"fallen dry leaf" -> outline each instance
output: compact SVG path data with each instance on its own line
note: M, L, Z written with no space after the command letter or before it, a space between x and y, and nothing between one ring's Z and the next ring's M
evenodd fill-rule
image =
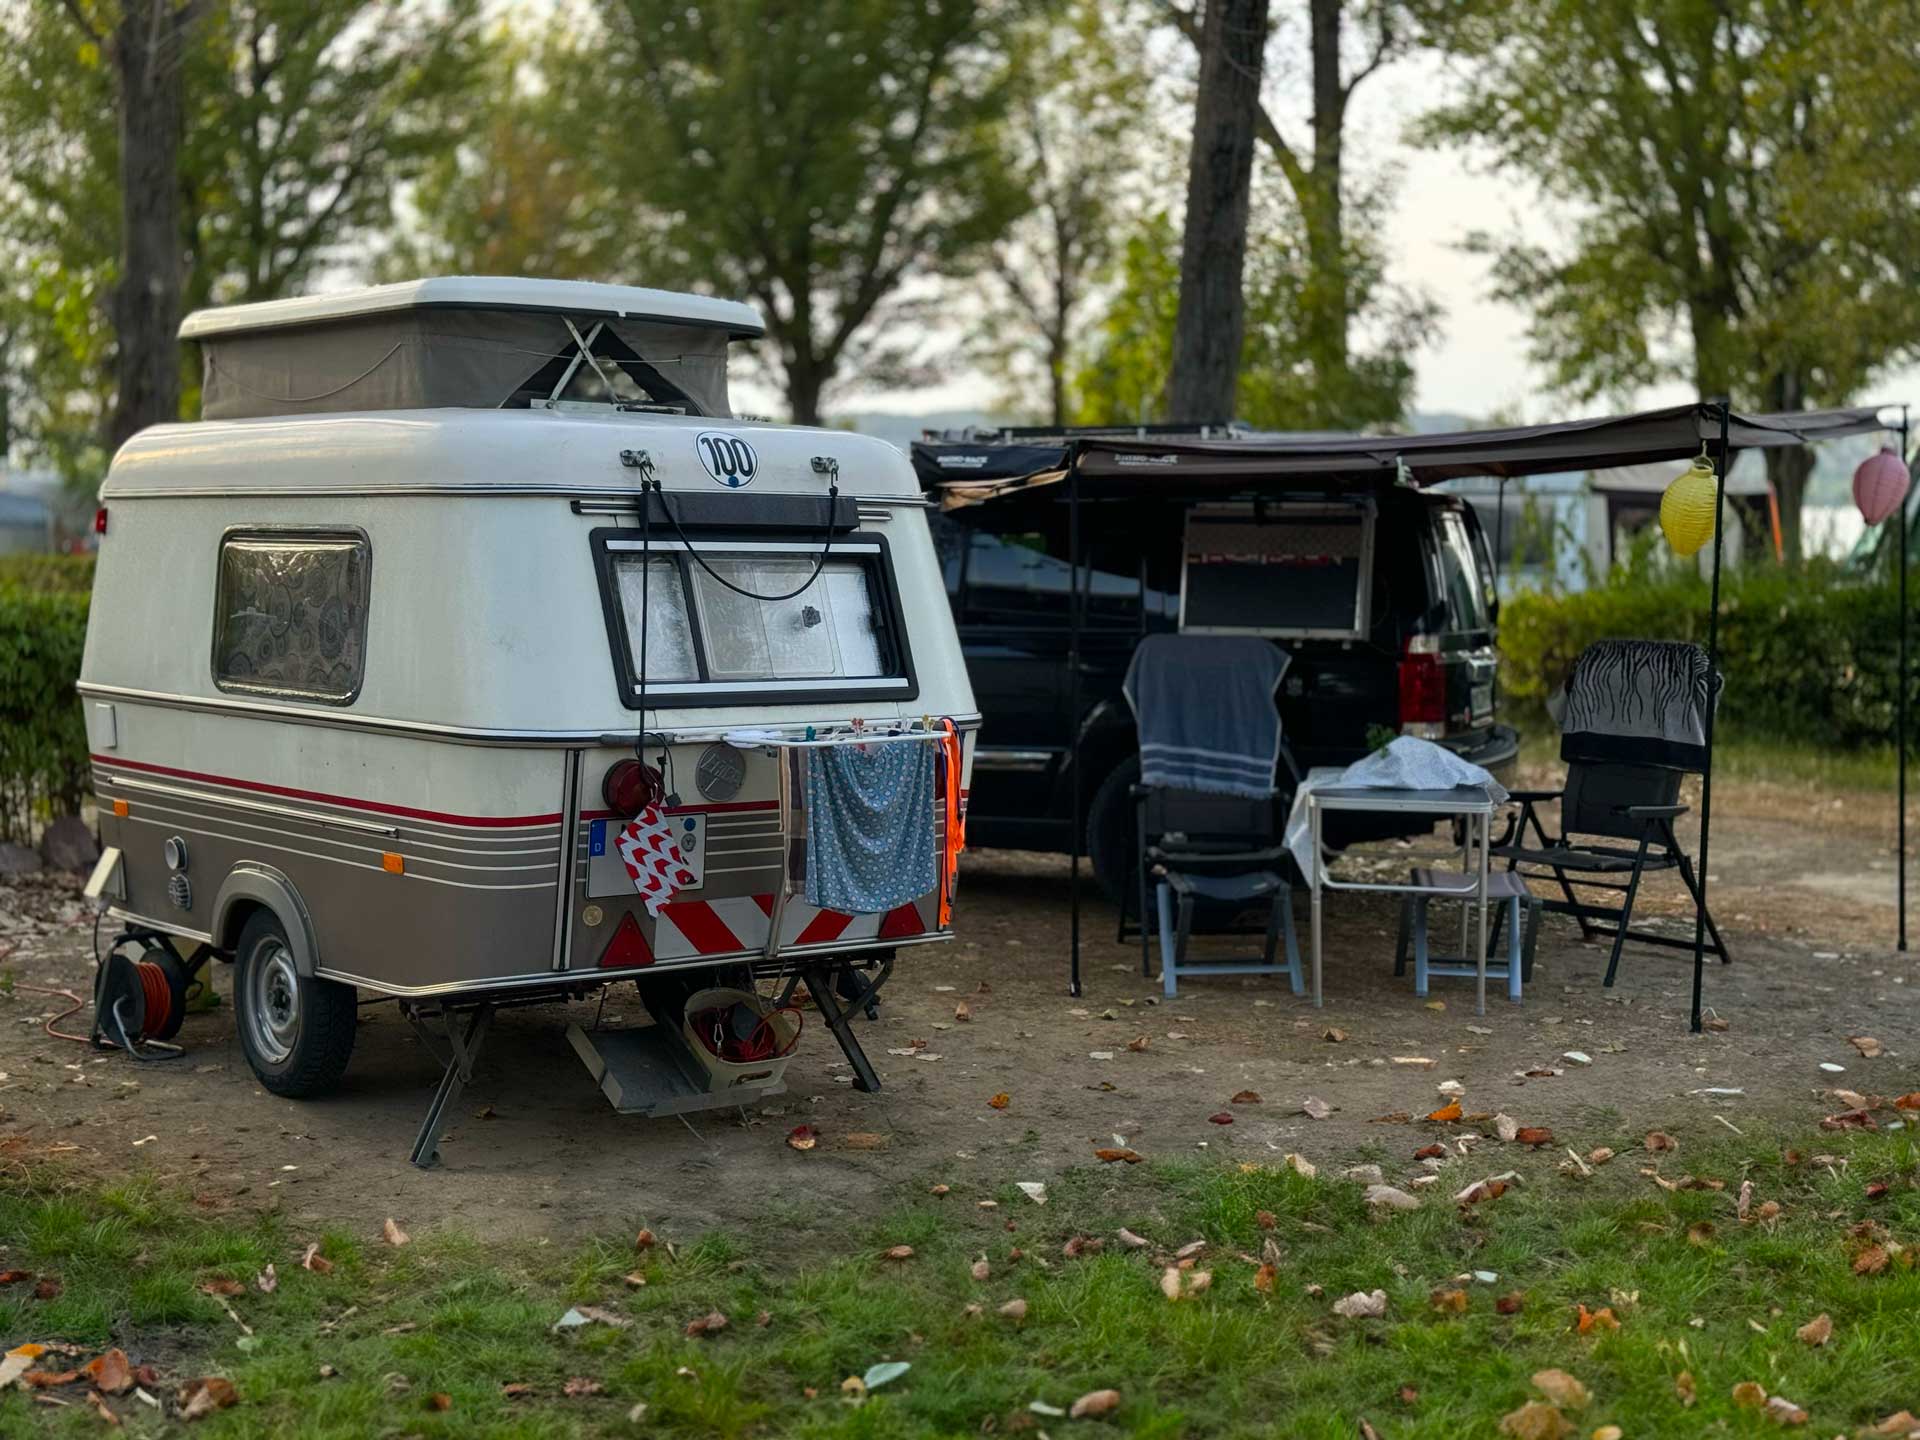
M1445 1145L1435 1144L1429 1144L1415 1151L1413 1157L1418 1160L1445 1158L1449 1153Z
M638 1251L643 1251L653 1248L656 1243L656 1237L650 1228L643 1228L636 1233L634 1248Z
M1010 1096L1005 1092L999 1092L990 1097L987 1103L992 1108L999 1110L1005 1110L1010 1105Z
M1316 1120L1324 1120L1330 1117L1334 1107L1323 1099L1310 1096L1303 1101L1300 1108L1302 1113Z
M451 1395L445 1392L436 1392L427 1396L424 1402L425 1408L431 1411L440 1412L450 1411L453 1404Z
M1576 1333L1588 1334L1597 1330L1606 1331L1617 1331L1621 1327L1612 1307L1603 1307L1597 1310L1592 1311L1583 1303L1578 1305L1575 1323Z
M1348 1038L1348 1032L1337 1027L1329 1026L1322 1031L1321 1038L1325 1041L1332 1043L1344 1043Z
M1615 1153L1611 1148L1602 1146L1590 1151L1587 1158L1592 1165L1602 1165L1613 1159Z
M1685 1408L1693 1406L1697 1400L1697 1391L1694 1379L1690 1372L1682 1372L1674 1379L1674 1388L1677 1397Z
M1783 1425L1794 1426L1805 1424L1809 1418L1809 1412L1784 1397L1776 1395L1768 1398L1766 1408L1770 1418Z
M882 1150L888 1147L889 1139L887 1135L870 1132L850 1132L843 1137L842 1144L844 1148L853 1150L874 1151Z
M1824 1312L1797 1329L1796 1336L1805 1344L1811 1347L1824 1346L1832 1336L1833 1326L1830 1316Z
M983 1256L971 1264L970 1271L971 1278L977 1282L985 1282L991 1277L991 1267L988 1260Z
M1863 1058L1877 1058L1885 1053L1884 1047L1878 1039L1870 1036L1859 1035L1848 1037L1849 1042L1860 1054Z
M1517 1137L1520 1127L1517 1120L1504 1113L1496 1113L1493 1118L1497 1137L1503 1142L1512 1142Z
M963 1000L957 1003L953 1017L955 1021L964 1023L972 1021L972 1011L970 1005Z
M913 1247L903 1244L890 1247L882 1252L882 1258L891 1261L899 1262L913 1258L915 1253Z
M1431 1292L1429 1299L1430 1308L1439 1313L1464 1314L1468 1307L1468 1297L1465 1289L1436 1289Z
M1376 1289L1370 1292L1355 1292L1335 1301L1332 1307L1332 1312L1345 1318L1375 1318L1385 1316L1387 1300L1384 1290Z
M1221 1111L1209 1116L1209 1121L1217 1125L1230 1125L1234 1123L1234 1118L1229 1112Z
M1732 1387L1731 1396L1733 1403L1740 1408L1757 1409L1765 1405L1767 1397L1763 1386L1753 1381L1742 1381Z
M177 1392L176 1399L182 1420L193 1421L235 1404L239 1396L231 1382L223 1377L210 1376L189 1381Z
M44 1278L37 1282L32 1293L35 1300L44 1301L55 1299L62 1293L62 1285L58 1280L50 1278Z
M392 1217L388 1217L383 1224L382 1231L383 1237L386 1243L396 1247L408 1244L411 1238Z
M1140 1053L1147 1051L1150 1047L1150 1038L1146 1035L1142 1034L1129 1041L1126 1047L1129 1052Z
M1892 1436L1907 1437L1920 1430L1920 1418L1905 1409L1887 1417L1874 1426L1869 1433L1878 1436Z
M1515 1291L1499 1297L1495 1303L1496 1312L1501 1315L1506 1316L1520 1313L1524 1307L1524 1292Z
M278 1284L278 1278L274 1265L270 1262L256 1277L255 1285L263 1293L273 1293Z
M1892 1102L1895 1108L1903 1110L1920 1110L1920 1091L1916 1091L1898 1097Z
M1282 1163L1292 1169L1304 1179L1314 1179L1317 1174L1317 1167L1296 1152L1289 1152L1282 1156Z
M818 1143L818 1134L812 1125L802 1124L793 1128L786 1137L786 1144L792 1149L803 1152L813 1150Z
M1871 1113L1863 1109L1842 1112L1825 1117L1820 1122L1820 1128L1828 1130L1875 1130L1879 1128Z
M1592 1432L1591 1440L1624 1440L1624 1432L1621 1426L1609 1424L1598 1427Z
M1552 1404L1563 1409L1576 1410L1585 1408L1591 1402L1591 1393L1582 1381L1565 1371L1558 1369L1546 1369L1533 1373L1530 1381Z
M1242 1090L1230 1098L1230 1103L1236 1105L1262 1104L1262 1098L1257 1092L1250 1090Z
M686 1323L684 1334L689 1337L700 1337L710 1335L726 1328L729 1322L727 1315L715 1309Z
M568 1397L575 1398L600 1394L604 1391L604 1384L598 1380L587 1377L576 1376L568 1378L563 1387L563 1394Z
M1257 1267L1253 1281L1255 1290L1262 1293L1271 1293L1277 1274L1277 1269L1272 1263L1262 1263Z
M1880 1274L1886 1270L1890 1261L1889 1252L1882 1246L1876 1244L1865 1247L1855 1257L1852 1268L1856 1275Z
M1514 1138L1517 1143L1536 1148L1554 1143L1554 1136L1552 1130L1546 1127L1521 1127Z
M132 1388L134 1381L130 1365L124 1352L116 1346L86 1364L81 1370L96 1388L107 1394L120 1395Z
M1121 1243L1131 1249L1147 1248L1151 1242L1124 1227L1115 1232Z
M120 1428L121 1422L119 1418L97 1392L88 1391L85 1398L100 1420L112 1428Z
M1020 1297L1008 1301L998 1307L997 1313L1004 1318L1016 1321L1024 1320L1028 1312L1028 1302Z
M1459 1100L1455 1098L1446 1105L1430 1113L1425 1117L1429 1121L1443 1123L1448 1123L1460 1120L1464 1112Z
M1708 1221L1698 1221L1689 1225L1686 1234L1687 1241L1700 1247L1711 1244L1716 1233L1714 1225Z
M202 1283L197 1287L200 1292L213 1296L231 1297L244 1294L244 1287L239 1281L223 1278L217 1278Z
M1120 1391L1113 1389L1103 1389L1090 1392L1077 1399L1070 1408L1068 1413L1070 1419L1099 1418L1108 1415L1120 1405L1122 1397Z
M1062 1253L1065 1258L1072 1259L1089 1254L1099 1254L1104 1248L1104 1241L1098 1238L1084 1235L1077 1235L1070 1238L1063 1246Z
M1095 1158L1103 1163L1123 1162L1129 1164L1136 1164L1142 1161L1143 1157L1131 1148L1123 1147L1105 1147L1094 1150Z
M1664 1132L1652 1131L1645 1136L1644 1146L1647 1151L1654 1153L1678 1150L1678 1142L1670 1135Z
M6 1286L31 1281L33 1277L33 1272L21 1269L0 1270L0 1286Z
M1530 1401L1503 1417L1499 1427L1501 1433L1517 1440L1560 1440L1573 1433L1573 1427L1554 1405Z
M28 1370L18 1376L18 1383L25 1388L32 1390L56 1388L73 1383L82 1376L78 1369L56 1372L37 1370Z
M930 1187L929 1193L936 1197L942 1197L950 1193L951 1187L945 1184L936 1184Z
M303 1252L300 1263L302 1268L314 1273L323 1274L331 1273L333 1266L332 1262L320 1254L319 1242L309 1243Z

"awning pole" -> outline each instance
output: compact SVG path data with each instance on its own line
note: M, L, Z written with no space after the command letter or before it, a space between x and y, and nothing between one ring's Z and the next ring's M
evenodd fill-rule
M1700 852L1690 1027L1695 1034L1703 1030L1702 999L1706 918L1708 913L1709 859L1714 732L1719 693L1716 684L1718 669L1717 639L1718 605L1722 568L1724 503L1729 454L1730 401L1724 398L1716 402L1719 415L1719 431L1716 460L1716 494L1708 636L1708 702L1705 720L1705 762L1702 778Z
M1081 916L1080 865L1082 845L1081 686L1080 520L1079 457L1077 444L1069 463L1069 551L1070 571L1068 660L1070 699L1069 721L1070 729L1069 763L1071 771L1070 898L1071 927L1070 996L1081 996Z
M1495 575L1495 591L1497 600L1499 592L1499 583L1502 576L1505 520L1504 495L1508 477L1504 475L1499 477L1496 506L1496 523L1493 558Z
M1908 683L1908 550L1910 539L1907 496L1903 496L1898 512L1899 520L1897 540L1898 568L1899 639L1897 675L1898 686L1896 735L1898 782L1897 861L1898 883L1898 923L1897 950L1907 951L1907 732ZM1910 470L1908 406L1901 406L1900 443L1900 462Z

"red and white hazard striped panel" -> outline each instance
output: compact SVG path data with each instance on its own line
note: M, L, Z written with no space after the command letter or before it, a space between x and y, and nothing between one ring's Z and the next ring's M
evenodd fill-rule
M675 901L661 908L652 945L656 956L661 961L761 951L765 944L774 897L770 894L701 901ZM780 947L869 943L921 935L933 929L933 911L938 895L930 894L886 913L854 916L818 909L795 897L789 899L782 917Z

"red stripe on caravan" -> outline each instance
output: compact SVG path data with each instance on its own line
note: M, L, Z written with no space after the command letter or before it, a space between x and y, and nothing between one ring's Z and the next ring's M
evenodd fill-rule
M228 786L245 791L328 804L382 814L475 828L508 828L553 823L562 819L558 812L521 816L482 816L462 815L388 804L140 762L109 755L92 754L90 758L95 764L112 769L122 769Z
M909 902L888 912L881 922L878 933L881 938L902 938L924 933L926 928L915 903Z
M757 894L752 897L763 913L770 918L773 912L774 898L773 894Z
M802 930L793 943L797 945L807 945L830 942L840 937L852 923L853 916L824 910L817 913Z
M700 954L727 953L745 948L709 903L701 901L669 903L663 908L662 917L670 921L686 938Z

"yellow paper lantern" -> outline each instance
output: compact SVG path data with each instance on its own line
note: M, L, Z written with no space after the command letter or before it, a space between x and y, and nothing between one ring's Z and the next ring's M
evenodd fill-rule
M1660 505L1660 525L1671 548L1682 557L1694 555L1713 537L1715 521L1716 479L1712 462L1703 454L1666 489Z

